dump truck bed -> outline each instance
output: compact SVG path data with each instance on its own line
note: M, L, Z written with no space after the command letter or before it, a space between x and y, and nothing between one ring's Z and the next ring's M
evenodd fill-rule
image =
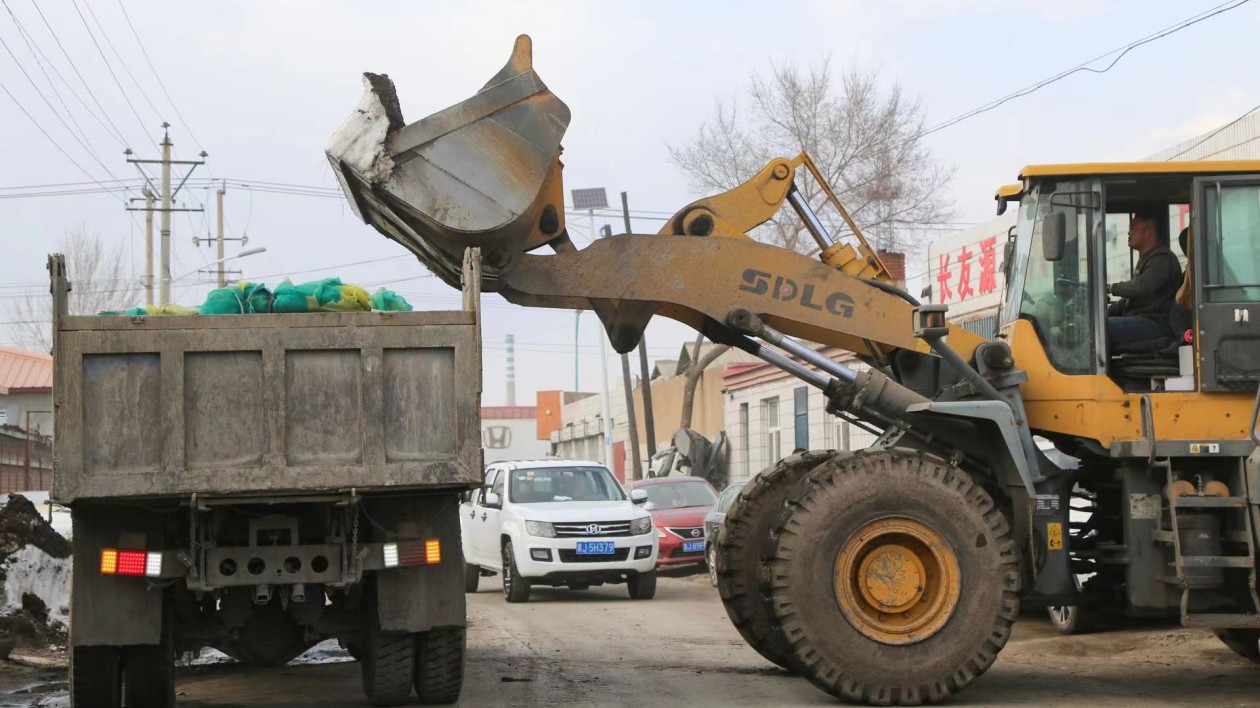
M373 491L465 487L481 482L480 357L476 311L334 313L167 317L57 317L55 327L55 387L56 431L54 496L64 504L83 499L201 495L297 494L331 490Z

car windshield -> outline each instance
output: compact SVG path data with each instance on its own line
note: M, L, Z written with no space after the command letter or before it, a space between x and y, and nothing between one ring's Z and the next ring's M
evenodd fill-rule
M626 498L618 483L607 470L601 467L548 467L550 468L518 469L509 472L509 490L510 500L517 504L582 501L618 501Z
M654 509L669 509L711 506L716 502L716 495L707 484L695 482L668 483L645 485L641 488L647 493L648 501Z

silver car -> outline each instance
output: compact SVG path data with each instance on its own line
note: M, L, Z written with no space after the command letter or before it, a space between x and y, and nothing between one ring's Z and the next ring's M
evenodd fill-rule
M704 526L706 543L705 556L711 583L716 587L717 583L716 559L714 545L728 510L747 482L737 482L729 485L722 490L717 501L710 512L704 517Z

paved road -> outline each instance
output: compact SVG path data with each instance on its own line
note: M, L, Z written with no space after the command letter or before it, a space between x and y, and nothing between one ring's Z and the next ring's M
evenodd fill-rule
M656 600L631 602L620 585L583 591L538 590L528 605L506 605L494 579L483 579L484 590L469 598L470 630L468 672L462 706L485 706L820 706L837 704L803 680L775 669L744 645L728 621L715 592L702 574L661 578ZM1209 634L1167 627L1119 630L1079 637L1058 637L1037 617L1026 617L994 667L951 705L1035 706L1260 705L1260 668L1235 657ZM277 671L252 671L230 666L198 669L178 681L181 706L285 708L362 705L357 663L285 667ZM0 705L38 706L36 700L0 695Z

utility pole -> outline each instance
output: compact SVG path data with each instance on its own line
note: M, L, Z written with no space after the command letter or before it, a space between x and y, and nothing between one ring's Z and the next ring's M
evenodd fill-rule
M644 409L644 424L647 455L649 459L656 455L656 444L651 386L646 348L646 331L641 337L638 349L640 369L640 380ZM627 193L623 191L621 195L625 233L632 233L632 229L628 205Z
M147 186L144 190L145 210L145 272L144 285L146 296L146 306L154 306L153 277L153 214L154 196Z
M225 190L221 188L216 190L217 212L216 237L216 253L218 260L218 270L217 287L222 288L226 286L224 264L224 202Z
M202 160L192 161L178 161L170 159L173 145L169 137L169 123L163 122L162 126L164 133L162 144L162 156L160 160L133 159L132 152L128 147L124 152L129 163L136 164L146 182L146 189L151 192L153 188L151 180L140 165L147 164L157 164L161 166L160 190L159 194L160 206L157 210L160 214L160 281L159 304L167 304L170 300L171 275L170 271L171 251L171 213L177 211L204 211L200 208L178 208L172 206L173 200L197 166L204 164L204 158L208 155L203 150L200 154ZM173 191L171 187L173 165L186 165L190 167ZM127 207L128 211L145 211L150 214L155 211L150 202L146 201L146 207L142 209Z
M610 394L608 384L607 350L606 346L607 332L599 331L599 343L601 380L602 413L604 424L603 446L604 450L604 465L613 467L612 452L612 438L613 434L611 414ZM588 209L590 228L592 239L596 238L594 209Z
M224 203L226 192L226 182L222 180L220 186L216 191L216 233L215 237L200 238L195 235L192 240L195 245L200 245L203 241L207 243L214 242L216 250L216 256L218 265L215 273L217 277L217 287L222 288L227 286L227 276L231 271L224 268L225 254L224 248L226 241L240 241L243 247L249 242L248 236L244 234L239 237L225 237Z

